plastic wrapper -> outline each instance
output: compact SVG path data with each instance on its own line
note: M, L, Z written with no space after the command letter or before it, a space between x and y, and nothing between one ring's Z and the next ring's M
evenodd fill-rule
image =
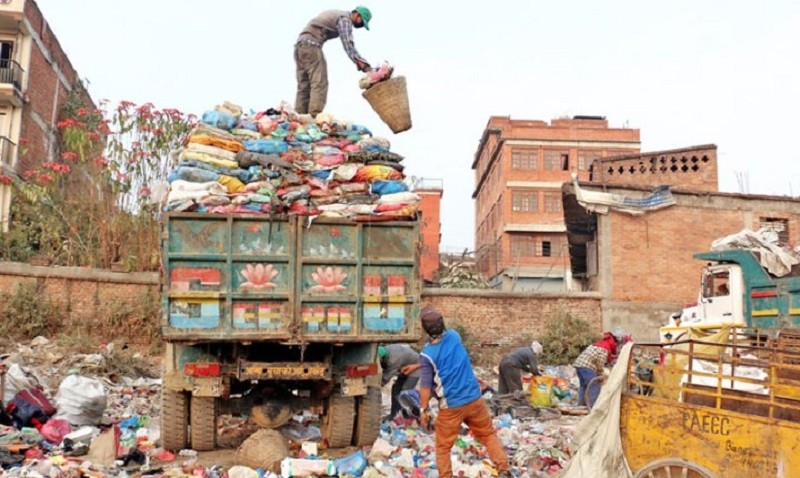
M208 111L202 114L201 120L202 122L227 131L231 130L237 123L237 118L230 114L217 111Z
M318 476L336 476L336 469L333 461L329 460L312 460L304 459L286 458L281 463L281 476L284 478L301 477Z

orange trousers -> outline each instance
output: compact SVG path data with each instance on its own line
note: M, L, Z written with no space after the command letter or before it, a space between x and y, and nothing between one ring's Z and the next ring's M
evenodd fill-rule
M489 457L499 471L509 470L508 458L495 431L490 413L482 398L460 407L440 409L435 425L436 451L436 462L440 478L449 478L453 476L450 452L459 433L462 422L467 425L477 441L487 448Z

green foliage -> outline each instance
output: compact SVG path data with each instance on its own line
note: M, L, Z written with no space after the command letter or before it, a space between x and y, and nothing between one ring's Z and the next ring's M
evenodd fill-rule
M57 330L61 322L61 312L58 306L47 299L41 292L41 287L33 282L21 282L12 293L0 292L0 335L13 337L19 339L31 339L39 335L48 336Z
M180 145L192 126L193 118L173 109L158 110L148 103L139 107L125 100L109 112L102 101L100 109L94 107L82 85L78 84L72 89L63 105L57 126L60 139L60 153L55 161L37 157L28 162L37 166L17 176L2 178L4 182L11 181L13 192L10 233L0 234L0 260L26 261L35 255L55 265L107 268L118 264L126 271L155 271L159 266L158 198L152 194L156 186L166 179L170 151Z
M588 322L565 311L559 311L557 315L551 318L546 325L544 334L538 339L544 348L540 362L551 365L570 365L584 348L599 339L597 332L593 330Z

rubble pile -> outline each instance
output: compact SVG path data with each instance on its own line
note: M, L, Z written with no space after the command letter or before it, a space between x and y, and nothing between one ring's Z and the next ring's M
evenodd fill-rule
M416 218L419 197L409 191L404 179L402 156L391 151L389 141L373 135L367 127L338 119L325 112L314 117L296 114L288 104L253 114L244 113L240 106L226 102L201 115L203 119L191 132L184 147L172 154L172 170L169 176L170 186L165 207L167 211L219 213L278 214L330 217L344 217L359 221L407 220Z

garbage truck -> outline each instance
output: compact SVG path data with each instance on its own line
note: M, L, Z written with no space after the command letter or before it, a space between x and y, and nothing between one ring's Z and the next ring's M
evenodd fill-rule
M760 263L756 253L746 249L729 250L694 254L693 258L708 262L702 273L701 285L697 301L671 316L667 324L660 328L660 339L663 344L687 339L687 329L715 330L726 324L740 327L757 328L800 327L800 264L794 264L785 276L777 277L771 274Z
M160 424L164 448L176 451L188 447L200 451L216 448L217 415L224 413L248 413L261 427L278 428L299 412L307 409L319 415L322 437L331 448L372 444L378 435L381 416L381 398L377 344L387 342L416 342L419 338L418 314L421 288L419 273L419 221L359 222L341 218L277 217L242 214L166 213L162 219L162 331L165 344L165 370Z

